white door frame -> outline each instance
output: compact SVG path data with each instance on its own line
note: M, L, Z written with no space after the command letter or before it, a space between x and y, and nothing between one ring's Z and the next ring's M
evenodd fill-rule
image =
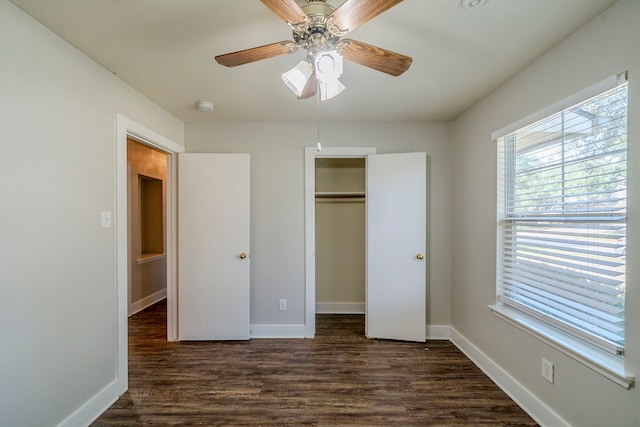
M305 338L313 338L315 334L315 317L316 311L315 288L315 201L315 158L366 158L370 154L376 154L376 147L332 147L322 148L322 151L318 151L315 147L306 147L305 150Z
M185 151L184 147L132 120L120 114L116 114L116 212L115 216L116 240L116 272L117 292L116 296L117 318L117 355L116 378L120 395L128 389L128 232L127 217L128 204L127 169L127 137L159 150L167 154L167 185L166 223L167 297L167 341L177 341L177 244L176 209L177 205L176 178L177 154Z

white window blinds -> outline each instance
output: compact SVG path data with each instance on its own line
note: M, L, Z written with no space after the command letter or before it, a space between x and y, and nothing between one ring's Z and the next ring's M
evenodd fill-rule
M626 244L626 174L627 84L625 83L594 97L498 138L498 226L497 289L499 301L620 356L624 354L624 315Z

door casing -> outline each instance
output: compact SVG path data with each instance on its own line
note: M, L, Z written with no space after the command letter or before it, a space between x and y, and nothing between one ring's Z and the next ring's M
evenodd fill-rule
M168 154L167 175L166 249L167 269L167 341L177 341L177 233L176 220L177 196L176 188L177 154L185 151L184 147L121 114L116 114L116 209L115 216L116 253L116 292L117 346L116 380L118 393L122 395L128 388L128 237L127 212L128 208L127 193L127 138L130 138Z
M316 294L315 265L315 158L366 158L370 154L376 154L376 147L327 147L319 151L314 147L307 147L305 150L305 338L313 338L315 334Z

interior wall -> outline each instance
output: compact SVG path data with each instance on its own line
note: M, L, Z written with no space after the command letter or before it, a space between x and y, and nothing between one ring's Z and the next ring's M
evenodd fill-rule
M165 227L166 215L167 155L152 148L128 138L127 145L128 181L129 255L129 316L143 309L165 297L167 286L167 271ZM145 200L140 180L148 177L157 180L161 187L160 210L146 220L155 224L148 231L156 235L143 237L143 231L144 221L141 210ZM143 240L155 241L153 250L144 247ZM155 200L146 200L151 204Z
M0 323L4 328L0 350L0 417L4 426L56 426L116 380L116 251L115 228L101 229L101 211L110 211L115 221L115 121L118 112L179 143L183 142L183 123L157 106L7 1L0 0L0 101L3 160L0 170L0 282Z
M316 312L334 313L347 312L357 312L364 313L365 297L365 230L366 226L365 197L353 198L331 197L316 198L315 208L316 220ZM317 158L315 172L316 192L365 192L365 158Z
M251 153L251 323L269 325L302 325L305 320L305 290L304 161L304 147L314 146L317 139L317 123L255 123L189 123L185 125L186 151L191 152L223 152ZM448 325L450 321L451 239L451 159L450 126L445 123L351 123L329 122L321 130L323 147L342 146L376 147L379 153L412 152L426 152L430 160L428 167L429 206L428 229L427 325ZM287 311L278 311L278 301L281 297L287 299ZM303 102L292 98L292 103Z
M454 166L453 277L452 325L483 352L568 422L576 426L640 426L640 393L637 386L627 391L599 374L491 314L487 306L495 303L496 273L496 148L490 137L491 133L608 77L629 70L628 174L628 266L626 303L627 323L625 364L629 374L640 376L640 265L635 261L640 255L640 122L640 54L638 49L640 9L640 1L622 0L544 55L488 97L453 122ZM551 384L542 379L540 373L542 356L555 364L555 383Z

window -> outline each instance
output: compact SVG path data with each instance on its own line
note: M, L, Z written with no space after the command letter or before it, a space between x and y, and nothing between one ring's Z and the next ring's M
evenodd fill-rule
M627 86L625 82L570 107L498 137L498 183L497 286L498 302L561 330L617 356L624 356L626 244L626 224Z

